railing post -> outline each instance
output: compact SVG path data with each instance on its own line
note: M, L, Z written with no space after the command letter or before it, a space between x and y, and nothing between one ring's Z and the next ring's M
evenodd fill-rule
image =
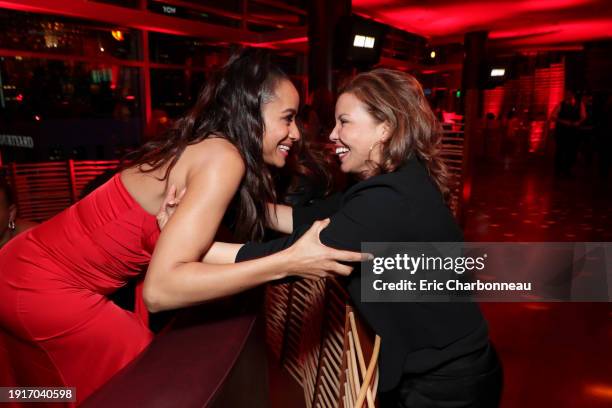
M77 201L76 183L76 179L74 165L74 160L70 159L69 158L68 163L69 182L70 188L71 198L71 202L74 203Z
M10 171L10 176L9 174L11 186L12 190L13 189L15 201L17 206L18 209L20 205L19 193L18 195L17 188L17 176L16 178L17 170L17 166L16 162L12 162L9 167Z

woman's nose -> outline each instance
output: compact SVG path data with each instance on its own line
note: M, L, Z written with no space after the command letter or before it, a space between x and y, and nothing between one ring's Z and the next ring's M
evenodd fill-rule
M295 125L294 124L291 128L289 135L289 138L293 141L297 141L301 139L301 134L299 128Z
M339 139L337 129L337 125L331 132L329 136L329 140L333 142L337 141Z

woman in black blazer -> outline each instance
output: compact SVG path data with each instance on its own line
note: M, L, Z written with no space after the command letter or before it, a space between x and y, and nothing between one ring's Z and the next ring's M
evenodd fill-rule
M341 92L336 105L336 126L330 136L340 160L342 170L362 179L345 192L301 207L274 206L276 216L271 226L276 230L291 234L286 237L262 243L248 243L243 246L216 243L207 254L211 261L230 260L241 261L265 256L287 248L301 236L315 220L330 218L329 224L320 234L321 242L333 248L360 251L362 242L444 242L463 241L462 233L442 198L448 191L446 169L439 155L440 132L438 124L416 79L398 71L378 69L356 76ZM357 268L345 281L348 292L360 313L381 338L379 397L382 407L495 407L499 405L502 383L502 370L494 350L489 342L487 324L475 303L361 303L360 272Z

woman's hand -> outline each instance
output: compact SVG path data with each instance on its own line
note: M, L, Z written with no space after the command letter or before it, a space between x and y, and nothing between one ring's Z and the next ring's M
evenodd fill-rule
M348 276L354 268L339 262L359 262L372 259L372 255L349 251L335 249L322 244L319 237L321 231L330 224L329 218L324 220L316 221L304 235L290 247L286 250L288 257L288 275L311 279L317 279L334 275Z
M156 216L157 222L160 230L162 230L174 213L179 204L181 200L184 196L186 192L186 188L185 187L177 197L176 195L176 186L172 185L168 190L166 195Z

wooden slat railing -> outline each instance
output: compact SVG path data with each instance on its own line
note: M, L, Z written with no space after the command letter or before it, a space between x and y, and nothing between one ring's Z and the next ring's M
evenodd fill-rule
M13 163L2 167L2 172L15 191L16 199L19 210L20 217L31 220L40 222L52 217L77 201L86 185L101 174L118 167L119 162L115 160L109 161L81 161L68 160L68 161L25 164Z

